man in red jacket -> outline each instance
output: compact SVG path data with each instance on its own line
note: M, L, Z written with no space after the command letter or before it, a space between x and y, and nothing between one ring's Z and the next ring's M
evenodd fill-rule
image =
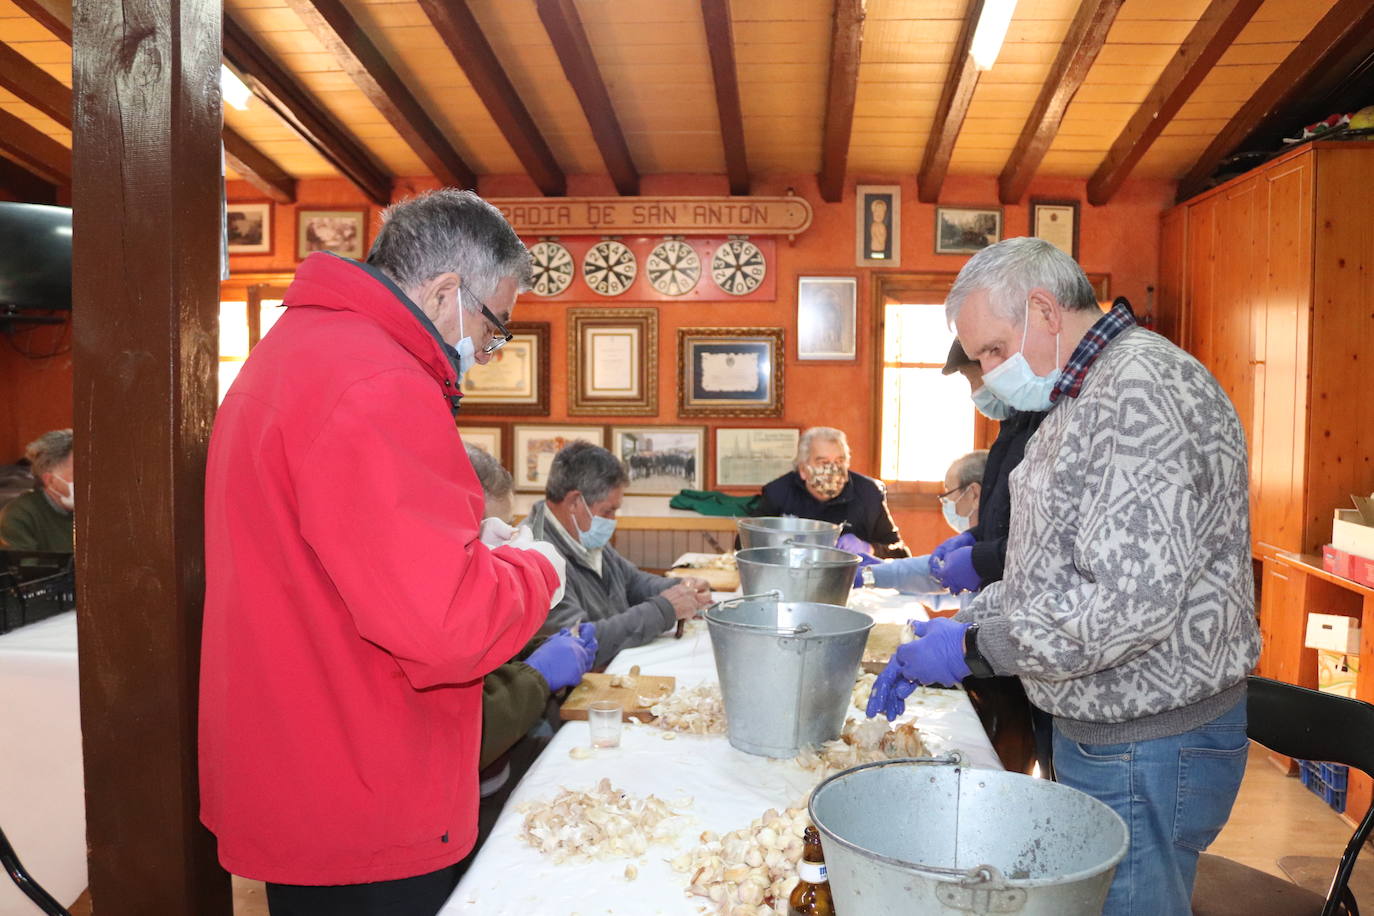
M437 912L455 885L455 866L475 842L482 677L517 654L543 622L563 579L563 560L547 545L486 547L479 537L484 496L453 422L461 373L502 345L515 296L530 284L530 255L497 210L469 192L442 190L392 206L365 265L326 253L311 254L300 266L285 299L287 311L251 354L220 408L211 438L206 483L206 594L200 698L200 774L203 822L216 834L224 868L266 882L272 916Z

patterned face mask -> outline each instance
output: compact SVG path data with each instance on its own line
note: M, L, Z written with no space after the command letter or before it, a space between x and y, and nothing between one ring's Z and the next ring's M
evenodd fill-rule
M835 462L827 462L807 466L809 478L808 482L811 488L825 499L832 499L840 494L847 481L847 468L843 464Z

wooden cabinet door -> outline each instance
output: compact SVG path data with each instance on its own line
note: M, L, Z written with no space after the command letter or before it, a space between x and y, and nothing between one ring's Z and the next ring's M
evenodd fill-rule
M1258 673L1262 676L1290 683L1299 683L1305 627L1304 592L1304 575L1267 559L1263 565L1264 569L1259 620L1262 639Z
M1160 254L1160 277L1156 311L1158 332L1185 349L1189 346L1187 335L1187 319L1185 313L1185 289L1188 265L1186 256L1188 207L1180 206L1167 211L1161 221Z
M1187 207L1185 249L1186 263L1186 276L1183 293L1183 310L1185 325L1183 336L1185 348L1207 367L1211 368L1213 347L1212 318L1215 308L1216 220L1219 197L1213 196Z
M1214 228L1215 242L1214 310L1211 323L1211 360L1207 364L1233 402L1249 441L1253 441L1252 430L1253 361L1252 314L1261 298L1263 219L1263 186L1260 175L1240 183L1221 194Z
M1252 532L1258 554L1277 549L1304 553L1318 545L1304 544L1303 531L1307 412L1307 381L1309 314L1312 284L1312 158L1306 155L1264 172L1263 286L1253 312L1255 397L1251 440L1252 508Z

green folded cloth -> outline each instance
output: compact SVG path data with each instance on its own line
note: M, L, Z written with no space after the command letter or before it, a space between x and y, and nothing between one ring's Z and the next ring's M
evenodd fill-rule
M761 494L750 496L733 496L717 491L706 491L683 489L671 499L669 504L671 508L694 511L703 515L725 517L749 517L761 500Z

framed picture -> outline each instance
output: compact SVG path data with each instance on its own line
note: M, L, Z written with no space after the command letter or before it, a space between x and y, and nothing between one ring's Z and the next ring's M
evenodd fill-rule
M702 489L705 458L705 427L678 427L644 426L640 427L613 427L611 431L611 451L624 462L631 480L626 493L640 495L674 495L682 489Z
M1079 220L1080 206L1077 200L1048 200L1031 198L1030 213L1031 235L1049 242L1077 260L1079 249Z
M297 258L302 259L315 251L331 251L345 257L362 258L365 252L365 211L310 210L297 210L298 246Z
M1002 209L996 208L936 207L936 254L973 254L1002 239Z
M613 309L580 308L569 310L569 415L652 415L657 413L658 313L656 309Z
M507 434L503 425L479 425L467 426L459 425L460 436L465 445L471 445L482 449L495 458L505 466L506 462L503 448Z
M856 189L856 266L900 266L900 186L858 185Z
M549 352L550 328L549 322L512 322L508 327L513 336L493 357L487 364L474 366L463 379L460 412L465 414L530 415L548 416L550 409Z
M799 360L854 360L856 356L856 313L857 279L853 277L800 277L798 281L797 310L797 348Z
M513 427L513 449L511 470L517 491L543 491L547 482L549 469L555 455L564 447L574 441L585 441L604 447L605 439L603 426L535 425L517 425Z
M800 431L794 428L723 428L716 428L715 457L715 487L760 487L792 469L798 444Z
M272 205L268 203L231 203L226 203L226 226L227 250L231 254L268 253L272 251Z
M783 355L784 333L781 328L683 328L678 330L679 350L679 415L686 417L781 417L783 406Z

